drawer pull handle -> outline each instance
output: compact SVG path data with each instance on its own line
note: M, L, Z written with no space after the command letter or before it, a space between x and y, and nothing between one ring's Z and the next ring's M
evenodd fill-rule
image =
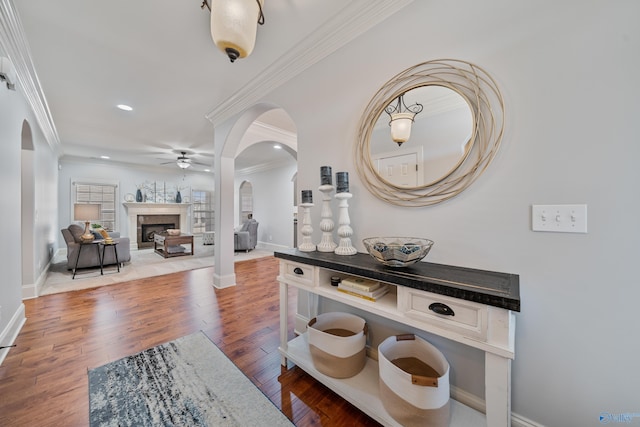
M432 311L440 315L453 316L455 315L454 311L448 306L445 304L436 302L431 304L430 304L428 308Z
M304 274L302 269L298 267L294 268L293 272L298 275L302 275Z

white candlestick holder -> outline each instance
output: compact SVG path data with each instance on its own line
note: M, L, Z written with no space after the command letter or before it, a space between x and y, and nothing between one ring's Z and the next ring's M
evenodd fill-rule
M298 206L302 207L303 225L301 229L302 236L302 241L298 248L300 251L307 252L311 252L316 250L316 245L312 243L312 239L311 236L313 232L313 229L311 225L311 219L310 208L315 205L312 203L302 203Z
M341 238L337 247L334 251L337 255L353 255L357 253L357 251L352 245L350 237L353 235L353 231L350 225L350 220L348 210L348 200L352 197L352 193L343 192L335 194L335 198L340 199L339 206L339 225L337 233Z
M331 201L331 194L335 188L333 185L321 185L318 190L323 194L323 198L321 215L322 219L320 222L320 229L323 234L320 242L317 247L317 250L321 252L334 252L337 246L337 245L333 240L333 234L334 226L333 215L330 203Z

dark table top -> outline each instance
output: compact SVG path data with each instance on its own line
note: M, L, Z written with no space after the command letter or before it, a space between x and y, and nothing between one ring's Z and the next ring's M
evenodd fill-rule
M418 262L407 267L395 268L385 266L366 253L344 256L333 253L313 252L303 252L295 249L274 252L274 256L278 258L325 268L336 271L408 287L515 311L520 312L519 276L515 274L497 272L424 262Z

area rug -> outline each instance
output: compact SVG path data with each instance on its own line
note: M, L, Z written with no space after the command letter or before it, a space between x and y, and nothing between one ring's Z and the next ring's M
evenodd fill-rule
M209 339L202 331L152 348L89 371L90 426L260 426L294 426L288 419Z
M66 253L57 254L53 260L39 295L44 295L90 288L177 272L214 266L214 245L202 245L202 238L198 235L194 240L195 252L194 256L175 257L166 259L156 253L151 249L135 250L131 251L131 261L124 264L119 273L114 266L106 267L102 276L99 268L93 269L80 270L74 279L72 279L72 272L67 269ZM274 252L258 249L247 252L236 252L235 262L267 256L272 256Z

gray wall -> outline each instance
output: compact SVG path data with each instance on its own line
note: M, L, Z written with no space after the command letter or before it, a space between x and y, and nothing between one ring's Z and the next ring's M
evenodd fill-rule
M640 149L637 140L636 119L640 114L640 88L636 75L640 65L639 3L634 0L541 2L527 3L504 0L417 1L263 99L283 107L293 119L298 130L298 188L317 188L322 164L351 172L351 217L355 243L362 252L361 239L373 235L412 235L430 237L436 242L428 261L520 274L523 311L517 315L516 356L513 366L513 411L545 426L597 426L600 412L640 412L637 386L640 382L637 355L640 351L636 315L640 292L634 266L639 254L635 243L640 235L638 190ZM449 202L429 208L398 208L379 201L366 191L356 175L352 149L361 112L378 88L396 73L419 62L442 58L464 59L482 66L496 79L505 97L508 121L502 149L488 171L464 193ZM0 138L4 152L0 159L2 235L11 245L1 245L0 331L6 332L11 317L20 310L20 193L20 131L24 117L31 123L43 176L38 176L36 202L38 213L36 252L41 254L59 232L55 162L20 94L0 88ZM531 204L587 203L589 211L589 234L536 233L531 231ZM475 393L482 389L482 355L442 341L458 386ZM315 207L314 224L319 222L320 209Z
M146 181L152 182L157 181L163 181L168 184L188 186L194 189L213 191L214 175L210 173L197 172L191 171L183 172L177 168L157 167L143 167L114 162L63 157L60 160L59 187L59 195L58 199L59 213L58 242L60 247L64 247L64 242L59 230L68 226L72 221L71 183L75 180L118 183L117 202L118 231L123 235L129 235L127 213L123 204L125 195L129 193L135 194L138 185Z
M23 288L34 288L36 281L43 279L54 246L57 220L57 181L56 156L40 132L37 122L25 99L21 88L18 84L16 92L8 90L3 82L0 86L0 144L2 148L0 159L0 181L2 185L3 195L0 199L0 209L1 215L0 232L6 244L0 245L0 269L2 276L0 283L0 345L9 344L24 318L24 308L22 304ZM30 165L25 194L21 195L22 134L25 121L31 129L31 140L34 150L27 155ZM34 210L23 215L21 208L22 197L29 197ZM23 222L33 230L29 237L32 241L23 240L22 229ZM0 354L0 361L6 353L4 349ZM22 254L23 245L27 247L26 253ZM23 269L22 262L23 257L26 263Z
M247 174L236 174L234 186L235 190L235 199L234 204L236 212L235 217L237 222L238 214L238 190L243 181L251 182L253 189L253 217L259 222L258 233L258 245L263 248L275 250L293 247L293 208L294 204L293 195L293 184L292 179L297 170L297 163L292 157L289 162L278 167Z
M637 356L640 352L636 315L640 293L635 267L639 253L636 242L640 236L638 185L640 178L637 118L640 114L640 86L636 77L640 64L640 3L633 1L512 2L505 0L452 2L442 0L414 3L262 99L285 108L298 128L298 188L317 188L321 165L352 172L350 213L356 246L362 252L361 238L377 235L411 235L429 237L436 242L428 261L520 274L522 310L517 316L516 358L513 364L513 412L547 426L597 426L600 412L639 412ZM503 146L488 170L470 188L451 201L429 208L402 208L386 204L366 192L354 169L353 148L361 112L382 84L401 70L420 62L444 58L468 60L486 69L497 81L505 97L507 120ZM531 204L588 204L588 235L531 232ZM483 359L480 353L442 341L445 352L452 361L454 381L466 391L482 393ZM313 224L320 223L320 208L315 206ZM320 232L316 228L313 239L319 242Z

